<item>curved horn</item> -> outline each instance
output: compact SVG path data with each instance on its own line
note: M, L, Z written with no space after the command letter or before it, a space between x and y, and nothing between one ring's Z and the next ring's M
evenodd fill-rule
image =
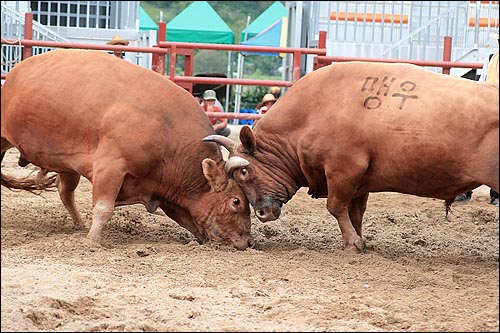
M248 166L249 162L245 159L241 157L237 156L231 156L226 162L224 167L225 171L228 175L231 175L234 170L235 169L241 167Z
M210 135L203 138L203 141L210 142L215 142L223 146L229 151L230 155L233 155L237 153L237 144L227 137L220 135Z

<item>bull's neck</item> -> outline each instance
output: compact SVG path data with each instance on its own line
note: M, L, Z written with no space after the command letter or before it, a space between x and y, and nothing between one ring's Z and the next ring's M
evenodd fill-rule
M259 159L262 164L267 166L269 170L273 170L271 174L275 181L282 185L283 193L281 193L283 202L289 201L300 188L307 186L307 181L303 174L299 164L299 160L295 149L290 142L283 140L278 136L272 135L271 137L265 138L259 138L259 144L255 153L256 158Z
M197 201L202 197L204 193L209 191L210 187L205 178L201 170L201 165L196 165L191 161L187 161L183 163L184 167L179 167L169 161L164 164L162 171L162 177L159 183L163 185L157 189L157 193L161 195L166 200L182 207L189 207L192 203ZM190 167L185 167L185 165L190 165Z

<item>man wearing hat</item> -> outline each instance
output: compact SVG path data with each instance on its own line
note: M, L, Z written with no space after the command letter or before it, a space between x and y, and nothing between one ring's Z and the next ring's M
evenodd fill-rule
M262 99L262 100L257 106L257 108L259 112L259 114L265 114L269 109L276 101L276 97L272 94L266 94Z
M214 90L206 90L203 94L203 102L202 107L205 112L223 112L221 108L215 105L216 101L216 94ZM228 137L231 132L230 128L228 127L228 123L227 118L221 118L209 117L216 134L221 135Z
M129 41L124 39L118 35L115 35L111 40L106 43L108 45L123 45L125 46L129 44ZM123 51L113 51L113 55L114 55L120 58L123 58L125 54Z
M271 107L276 101L278 99L271 93L269 93L264 95L261 102L257 105L258 114L260 114L264 115ZM255 126L259 119L255 119L253 126Z

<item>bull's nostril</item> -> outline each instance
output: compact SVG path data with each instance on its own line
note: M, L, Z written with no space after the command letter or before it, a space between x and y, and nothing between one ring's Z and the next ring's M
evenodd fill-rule
M254 241L251 239L249 239L247 243L249 248L253 248L254 244Z
M259 210L258 213L259 216L264 216L264 214L265 214L263 210Z

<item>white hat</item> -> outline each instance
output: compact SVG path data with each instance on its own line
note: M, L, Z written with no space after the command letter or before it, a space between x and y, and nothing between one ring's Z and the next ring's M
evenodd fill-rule
M206 100L216 100L216 94L214 90L206 90L203 94L203 99Z

